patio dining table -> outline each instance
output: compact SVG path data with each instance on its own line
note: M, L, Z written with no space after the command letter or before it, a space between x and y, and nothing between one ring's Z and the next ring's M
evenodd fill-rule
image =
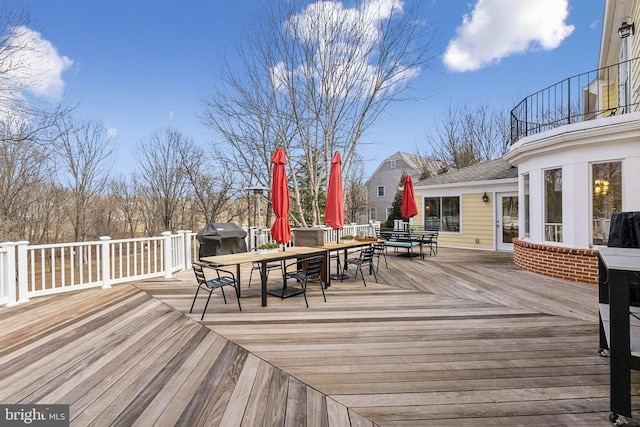
M269 291L267 288L267 263L277 261L284 261L305 256L327 254L327 250L321 247L292 246L285 249L270 253L248 252L203 257L199 260L215 267L231 266L236 265L236 274L238 282L239 296L241 295L240 264L258 262L261 266L261 302L263 307L267 306L267 294ZM303 291L296 288L291 288L287 296L292 296ZM286 281L283 276L283 287L287 286ZM283 291L280 288L278 295Z

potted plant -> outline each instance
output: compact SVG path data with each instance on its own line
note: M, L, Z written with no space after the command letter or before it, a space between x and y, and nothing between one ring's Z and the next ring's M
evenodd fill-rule
M261 245L257 248L259 253L261 254L274 253L278 251L279 249L279 244L275 242L270 242Z
M350 242L354 240L354 237L351 235L343 235L341 239L342 242Z

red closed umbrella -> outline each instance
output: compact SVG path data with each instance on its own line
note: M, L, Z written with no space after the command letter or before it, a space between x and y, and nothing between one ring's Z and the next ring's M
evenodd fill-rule
M327 196L325 210L325 223L335 230L343 229L344 219L344 205L342 184L341 171L341 158L339 152L336 151L334 155L331 164L327 192Z
M414 189L412 180L411 176L407 175L404 182L404 189L403 193L402 202L401 212L403 217L408 219L418 214L418 210L415 198Z
M287 161L283 148L277 148L271 160L274 165L272 173L272 187L271 191L272 205L276 218L271 230L272 237L277 243L284 244L290 242L291 238L291 231L288 216L290 209L289 191L285 168Z

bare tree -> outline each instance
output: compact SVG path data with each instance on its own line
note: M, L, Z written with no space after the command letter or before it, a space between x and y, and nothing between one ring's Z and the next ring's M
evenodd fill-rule
M136 145L136 155L140 172L139 179L144 185L140 192L148 197L146 201L153 209L153 213L148 211L148 215L157 215L160 219L161 230L156 229L151 217L147 216L147 232L154 233L165 231L171 231L175 225L174 218L181 201L185 196L188 182L180 154L181 147L189 142L180 132L169 128L153 132L149 139L141 141Z
M357 156L350 172L345 178L345 186L344 190L345 196L345 220L349 222L360 222L363 217L366 222L367 214L367 191L364 179L364 165L360 156Z
M31 72L31 65L24 59L29 55L24 55L33 49L28 42L28 38L23 36L29 31L30 15L26 8L18 8L4 1L0 7L0 25L2 29L0 36L0 110L4 112L12 111L29 110L28 105L24 100L21 92L27 86L28 78Z
M74 232L74 241L82 241L86 239L88 234L88 214L91 203L98 197L103 194L109 179L109 172L111 168L111 158L114 147L106 129L101 122L93 120L81 121L70 119L60 120L57 126L58 130L55 145L58 179L63 186L68 189L73 200L70 215ZM94 232L91 237L97 237Z
M214 170L214 165L210 164L210 159L202 148L196 146L191 139L185 139L184 143L179 146L179 154L186 178L190 184L189 189L192 195L194 209L201 217L205 223L212 223L219 222L220 217L227 207L233 185L233 174L223 168L216 174L210 172Z
M139 217L139 212L141 208L141 201L139 196L138 185L137 181L132 178L121 175L111 180L109 185L111 198L119 211L122 219L122 232L121 237L127 237L131 238L136 237L136 234L140 220Z
M447 113L435 122L435 134L427 135L427 145L430 150L431 156L442 161L447 168L461 168L501 157L507 151L510 133L508 115L504 112L491 110L487 104L476 106L465 104L458 107L449 106Z
M0 170L0 223L2 228L1 233L6 239L19 238L25 230L30 214L30 210L37 200L37 194L32 190L45 183L47 179L49 153L46 148L34 143L31 139L23 135L30 132L28 123L21 121L15 121L5 115L4 120L0 120L0 162L3 166Z
M342 151L343 174L349 174L358 141L390 103L405 99L409 81L420 72L425 63L429 42L422 39L425 27L420 24L419 1L408 5L401 1L360 0L352 3L354 7L346 8L339 2L294 0L286 2L272 2L261 20L257 21L247 42L249 55L244 55L243 73L236 68L226 68L220 81L223 85L206 105L206 122L231 144L242 168L248 162L256 175L254 183L268 184L270 169L269 160L275 146L284 146L290 159L292 195L292 206L301 225L307 226L307 218L315 225L321 221L321 202L331 157L335 151ZM305 212L304 199L311 200L310 212Z

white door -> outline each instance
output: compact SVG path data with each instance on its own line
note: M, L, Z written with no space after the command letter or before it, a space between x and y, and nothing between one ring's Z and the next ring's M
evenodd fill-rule
M512 238L518 238L518 193L496 193L496 250L513 250Z

